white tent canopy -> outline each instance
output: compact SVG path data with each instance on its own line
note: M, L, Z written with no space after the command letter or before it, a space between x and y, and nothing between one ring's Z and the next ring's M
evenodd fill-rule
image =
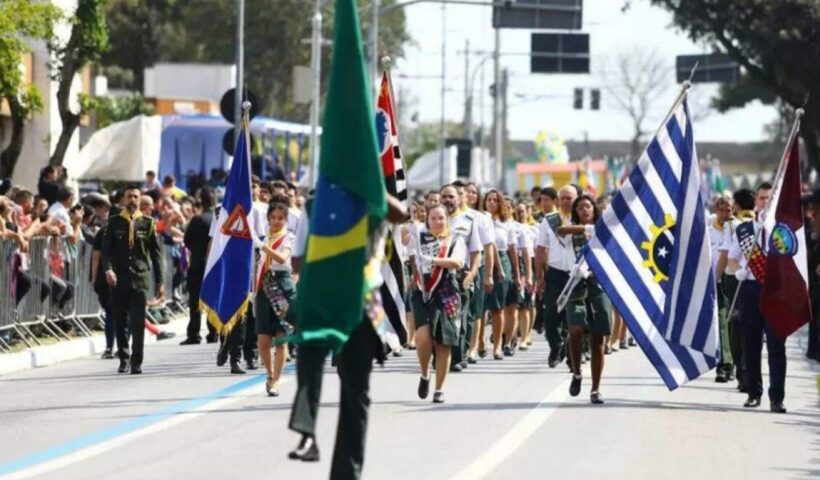
M423 190L438 189L443 184L451 183L457 179L457 146L452 146L445 149L443 167L441 161L441 150L431 151L418 158L407 173L407 182L409 190ZM495 183L495 177L492 167L492 161L486 149L474 148L472 154L472 159L469 180L479 185L489 185Z
M162 117L140 115L127 121L115 123L94 133L88 142L76 157L66 160L65 167L71 178L81 180L86 179L132 181L142 181L147 170L158 171L161 143Z

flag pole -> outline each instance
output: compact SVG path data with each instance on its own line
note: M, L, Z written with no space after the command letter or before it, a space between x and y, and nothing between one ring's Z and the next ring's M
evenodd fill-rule
M774 190L771 198L774 199L779 195L781 179L785 172L785 164L789 154L792 144L796 140L799 130L801 118L805 113L804 108L798 108L795 112L796 116L786 144L784 150L779 166L774 179ZM734 293L732 302L727 313L727 318L731 318L733 312L738 298L741 285L739 281ZM761 214L761 219L765 221L772 203L770 200ZM755 244L758 243L763 232L762 225L755 236Z
M580 271L586 263L584 252L589 247L585 246L571 271L570 277L558 298L556 303L558 313L562 312L569 300L570 294L582 279ZM676 98L668 112L659 126L653 138L657 137L668 122L676 110L685 99L689 90L692 86L692 79L697 68L697 62L690 73L689 80L684 81ZM645 153L647 147L645 147L644 152Z

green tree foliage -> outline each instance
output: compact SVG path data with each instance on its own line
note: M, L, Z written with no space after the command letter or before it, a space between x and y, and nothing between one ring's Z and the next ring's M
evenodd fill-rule
M722 97L716 103L717 108L729 108L742 105L753 99L771 100L771 93L793 108L802 106L808 93L809 99L802 122L801 133L810 160L816 167L820 167L820 28L820 0L650 0L652 4L663 6L674 14L674 23L696 41L704 41L727 53L744 68L749 78L743 80L738 86L724 88ZM767 98L766 89L770 94Z
M11 130L10 141L0 155L0 178L11 176L22 149L25 125L32 114L43 109L42 93L33 85L23 85L21 71L21 55L31 50L28 43L31 39L45 40L50 37L54 24L60 16L59 10L48 4L33 3L28 0L3 0L0 4L0 100L4 100L8 104L11 117Z
M157 62L194 62L232 64L235 56L236 0L183 1L179 0L109 0L108 12L112 49L102 58L105 66L117 66L131 71L134 81L131 87L138 90L143 88L142 71ZM264 114L304 122L308 117L308 107L292 103L292 70L295 65L310 65L310 45L302 42L310 38L314 2L305 0L246 0L245 47L245 77L247 85L258 97ZM398 9L381 16L379 54L390 54L394 59L402 57L404 44L408 41L403 10ZM323 8L325 38L332 38L334 2L328 1ZM363 31L367 33L370 25L369 0L359 0ZM329 67L331 47L323 48L323 72ZM382 0L383 7L394 4L397 0Z
M80 100L82 113L95 113L97 117L96 123L98 128L103 128L114 123L127 120L139 115L153 115L155 110L153 105L146 103L144 98L140 95L135 95L128 97L93 97L82 95Z
M101 54L109 48L108 32L105 20L105 9L107 0L78 0L76 9L69 20L70 35L66 43L53 36L48 46L54 58L53 77L58 84L56 99L62 127L58 141L49 163L53 165L61 165L71 139L80 122L80 112L74 112L70 109L72 85L75 75L92 62L99 60Z

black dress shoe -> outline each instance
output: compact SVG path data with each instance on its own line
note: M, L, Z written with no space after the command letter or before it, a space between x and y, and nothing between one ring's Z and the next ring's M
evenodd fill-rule
M257 362L256 358L252 357L246 360L246 369L249 370L255 370L259 368L258 362Z
M770 407L770 411L774 413L779 413L783 414L787 413L787 411L782 402L771 402Z
M721 373L718 373L715 379L715 382L718 383L726 383L728 382L728 378L726 376L723 372L719 372Z
M220 348L220 349L217 355L216 365L219 367L224 366L228 359L228 357L229 353L227 348Z
M429 394L430 379L425 379L422 377L419 381L417 392L420 399L426 399Z
M101 356L101 359L111 359L115 358L113 354L112 349L105 349L105 350Z
M605 347L604 354L607 355L611 355L613 351L610 345L607 344Z
M201 343L201 340L197 339L189 338L187 338L181 342L180 341L180 345L197 345Z
M551 350L548 357L548 364L549 368L555 368L560 362L560 350L561 349L557 348Z
M579 395L581 389L582 377L577 377L573 375L571 383L569 389L569 394L574 397Z
M130 368L130 374L135 375L142 374L141 366L132 364Z
M743 407L748 408L756 408L760 406L761 405L761 401L760 397L749 396L747 400L743 405Z
M457 373L458 373L464 370L463 369L460 364L461 363L455 363L450 366L450 372Z
M590 400L592 404L604 404L604 400L599 392L592 392L590 395Z
M485 350L480 350L479 349L478 354L480 358L485 358L487 354L487 351Z
M477 360L476 359L472 357L468 357L467 359L467 363L470 364L477 364Z
M172 332L162 331L157 335L157 340L160 341L173 338L176 337L176 333Z
M462 369L466 369L468 366L468 362L467 360L463 360L460 364L462 368Z
M314 462L319 460L319 451L315 440L313 436L304 435L297 448L289 453L288 458L295 460L299 460L307 462Z
M129 369L129 364L128 360L120 359L120 361L118 369L118 373L127 373Z
M216 343L218 339L216 334L208 334L206 337L206 343L210 344L215 343Z
M236 360L232 360L230 364L230 370L231 374L244 374L247 372L240 367L239 363L240 362Z
M511 348L508 346L504 346L503 349L503 355L509 357L513 356L513 352Z

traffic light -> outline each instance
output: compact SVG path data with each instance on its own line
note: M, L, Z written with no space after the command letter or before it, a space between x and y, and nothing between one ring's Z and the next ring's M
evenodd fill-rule
M575 88L574 93L573 108L577 110L583 109L583 89L579 88Z
M598 89L592 89L591 92L590 106L591 110L600 110L600 90Z

